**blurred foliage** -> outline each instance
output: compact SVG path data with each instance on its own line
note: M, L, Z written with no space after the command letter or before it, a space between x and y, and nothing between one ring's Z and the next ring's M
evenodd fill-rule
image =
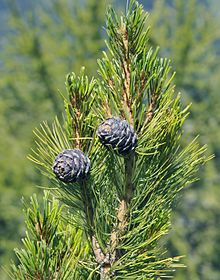
M160 45L162 54L172 59L173 67L177 73L175 81L178 89L182 92L183 101L187 103L192 102L191 114L185 126L185 131L191 135L200 135L200 140L203 144L207 142L210 153L215 153L215 160L206 165L199 175L201 180L185 192L174 218L173 231L169 242L168 251L172 254L182 253L186 255L185 261L187 268L178 273L175 279L180 279L205 280L209 279L216 280L220 278L220 268L218 260L220 259L220 249L219 245L220 231L220 205L218 201L220 194L219 184L220 162L220 134L218 128L220 120L220 115L219 108L220 104L219 97L219 90L220 82L219 78L220 68L220 59L218 51L220 36L219 24L220 24L219 16L213 8L215 1L207 1L189 0L185 1L177 0L170 1L164 0L156 0L150 18L152 29L157 31L152 34L152 42L156 45Z
M35 190L32 185L45 185L44 180L26 159L32 141L32 129L43 120L50 120L54 114L61 114L62 100L59 96L58 89L64 91L64 79L67 72L78 71L82 64L87 66L87 73L95 75L96 61L103 47L102 43L105 8L105 0L77 0L23 1L7 0L1 20L0 34L4 35L0 43L0 92L0 136L0 265L8 263L13 253L12 249L24 233L24 227L20 209L20 196L28 196ZM162 55L172 59L173 67L177 72L175 82L182 93L183 102L193 101L190 118L186 125L185 130L193 136L199 134L201 143L208 143L210 152L215 154L215 160L206 165L200 174L201 180L183 193L183 199L178 207L174 221L171 239L168 243L168 249L172 255L185 252L185 262L188 267L176 275L175 279L206 279L219 279L220 271L220 266L218 261L220 257L220 249L218 245L220 237L219 215L220 209L218 201L219 194L220 144L220 134L218 128L220 120L218 87L220 82L218 76L220 72L218 47L220 39L219 27L218 1L214 0L205 1L193 0L157 0L146 2L152 9L149 19L153 30L151 40L153 44L161 46ZM145 1L139 1L146 5ZM4 276L0 274L2 280Z
M62 101L57 90L64 91L64 84L66 73L76 71L83 65L87 64L87 73L93 74L96 67L96 59L100 54L100 50L104 47L102 42L105 8L105 0L97 2L96 0L80 1L59 0L53 1L9 1L2 8L7 16L2 17L1 33L5 35L1 42L0 65L0 72L1 76L0 83L0 108L1 112L0 121L0 131L1 135L0 142L0 265L7 264L13 255L13 249L24 233L24 222L20 212L21 205L20 200L22 196L28 196L37 189L32 186L47 184L26 158L30 148L33 137L32 131L42 120L49 120L56 114L61 115ZM2 274L0 278L6 277Z

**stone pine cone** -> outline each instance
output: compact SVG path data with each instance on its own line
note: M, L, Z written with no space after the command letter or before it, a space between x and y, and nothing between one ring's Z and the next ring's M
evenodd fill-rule
M66 183L70 183L78 181L81 179L85 178L88 174L90 169L90 161L88 157L81 151L78 149L68 149L58 154L54 161L53 168L52 166L53 171L58 179Z
M119 154L124 155L125 155L132 151L136 147L137 143L137 136L134 131L133 129L128 122L117 117L111 117L113 118L109 118L102 123L101 123L99 127L98 126L97 134L102 144L107 147L111 146L114 150L117 150Z

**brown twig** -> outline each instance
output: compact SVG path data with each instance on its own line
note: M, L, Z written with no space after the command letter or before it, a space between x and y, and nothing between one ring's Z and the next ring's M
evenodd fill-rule
M101 265L103 262L105 258L105 256L101 249L99 244L95 236L93 234L92 239L92 246L94 254L96 258L96 261Z
M95 236L93 234L92 239L92 246L93 250L96 260L96 261L100 266L100 279L102 280L106 279L104 280L110 279L110 274L111 264L110 257L110 253L108 253L104 254Z
M157 95L154 91L154 93L152 93L151 101L146 115L146 118L144 126L148 125L151 121L154 115L154 113L157 103Z
M147 79L148 76L143 70L140 75L140 86L138 90L136 85L135 88L137 93L138 91L137 102L138 104L143 96L143 93Z
M78 149L81 149L81 145L80 136L81 138L80 133L80 129L78 123L78 121L75 121L75 131L76 135L75 140L75 144ZM81 114L80 109L77 108L76 110L76 114L77 120L80 119Z
M105 113L108 118L112 117L112 115L111 110L107 101L108 100L104 100L103 102L103 106L105 111Z
M127 109L129 116L129 120L131 124L133 124L133 120L132 113L130 90L131 74L131 69L129 53L128 34L128 33L125 27L123 26L118 30L119 34L121 34L124 51L124 59L122 62L122 68L124 73L123 90L122 94L123 98L123 108L124 106L126 110Z
M81 113L79 104L78 100L78 96L77 94L72 92L72 96L70 101L73 109L75 109L75 115L76 117L72 119L72 126L74 130L75 136L74 134L73 140L74 138L74 146L79 149L81 149L80 132L79 124L78 120L80 119Z

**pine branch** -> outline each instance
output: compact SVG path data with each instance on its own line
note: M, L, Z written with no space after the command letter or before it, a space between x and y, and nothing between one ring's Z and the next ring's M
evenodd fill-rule
M93 112L90 110L95 100L95 89L94 91L96 81L92 78L90 82L88 78L85 74L85 68L82 68L79 76L77 77L75 73L71 73L67 75L66 81L66 85L68 93L68 100L65 100L65 104L67 116L68 117L67 121L67 125L69 132L69 136L73 141L74 139L73 146L83 150L85 149L84 145L87 144L83 140L87 136L89 140L93 135L93 130L92 130L94 118Z
M25 249L16 249L15 251L19 261L19 265L17 266L12 262L12 272L8 275L13 279L19 279L23 280L32 279L46 279L50 280L59 279L78 279L76 271L80 271L80 266L79 259L83 259L88 252L88 245L82 241L82 231L76 229L71 227L62 220L61 214L63 210L63 207L59 207L58 201L54 200L50 201L48 192L45 192L44 198L43 211L41 213L38 201L35 195L31 198L31 202L30 206L25 202L23 202L27 228L26 237L22 240Z
M90 249L88 258L78 263L82 279L121 279L151 279L171 276L179 256L168 259L158 245L160 239L169 232L170 220L173 204L179 191L196 179L195 174L201 164L208 160L204 154L207 147L201 147L194 141L182 149L180 140L183 133L183 124L188 114L188 108L182 108L179 95L175 97L172 82L174 76L171 72L170 61L158 57L158 49L154 50L148 47L148 30L146 26L147 15L137 1L131 1L127 13L119 18L112 8L107 11L108 53L103 52L103 58L98 61L100 78L88 80L83 68L79 76L73 73L69 74L66 81L68 98L63 97L66 113L64 128L56 118L51 128L45 122L35 133L37 137L36 147L30 159L36 163L51 180L53 194L66 205L73 214L74 224L83 230ZM58 169L61 175L67 171L67 180L65 181L50 169L54 162L63 150L69 150ZM41 241L44 239L43 225L39 221L35 229ZM73 158L74 148L79 148L77 157ZM89 163L90 172L81 173ZM99 125L107 117L109 122ZM106 131L111 133L102 140ZM79 275L77 270L72 279ZM102 129L103 135L99 132L100 125ZM82 173L84 177L78 177Z
M128 33L126 29L126 26L122 25L118 31L121 36L124 50L124 56L122 64L122 68L124 73L123 90L123 92L122 94L124 103L123 106L129 113L129 121L132 125L133 124L132 113L131 102L130 89L131 75L130 71L131 73L130 61L128 45ZM127 109L126 107L127 105Z

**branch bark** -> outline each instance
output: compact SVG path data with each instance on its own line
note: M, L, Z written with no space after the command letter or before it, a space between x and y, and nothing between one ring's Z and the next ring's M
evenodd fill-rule
M156 93L152 93L151 101L146 115L146 119L143 127L144 127L150 123L154 115L154 113L157 103L157 95Z
M110 242L111 264L112 264L120 257L120 253L117 249L119 243L121 238L125 232L128 224L129 210L129 205L133 195L134 187L132 181L133 173L135 162L135 154L133 151L128 157L124 159L125 163L125 185L124 196L121 200L117 211L117 223L111 234Z
M123 94L122 92L123 100L123 105L124 109L128 112L129 116L129 120L132 125L133 125L133 120L131 104L130 86L131 78L131 65L130 61L129 50L128 33L125 26L122 26L120 30L118 31L122 38L122 40L124 51L124 59L122 62L122 67L124 75L123 84Z

